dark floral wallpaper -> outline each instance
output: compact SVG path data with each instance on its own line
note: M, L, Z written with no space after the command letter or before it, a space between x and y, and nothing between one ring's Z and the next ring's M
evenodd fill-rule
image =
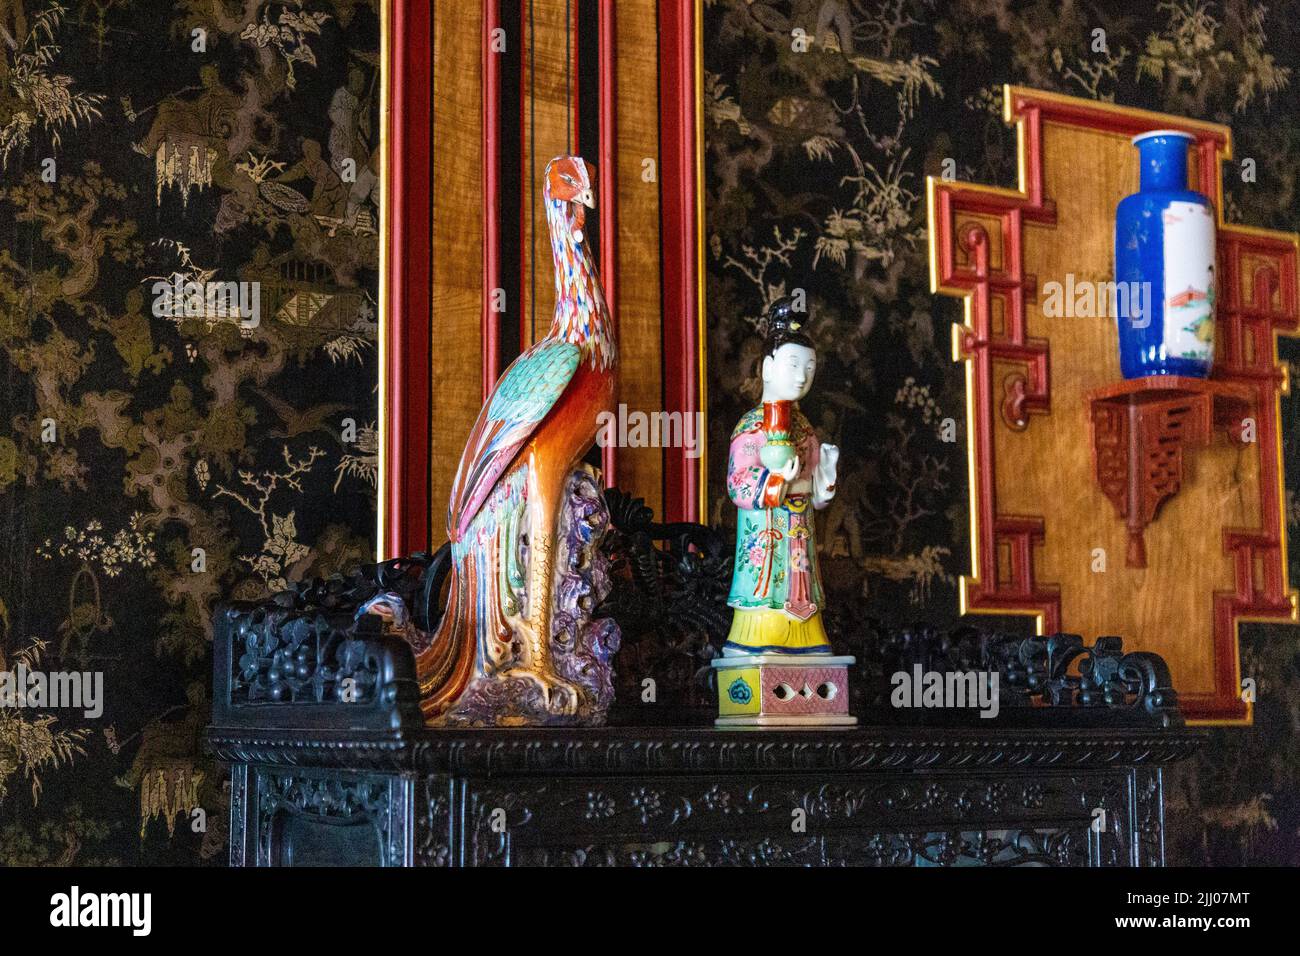
M226 596L252 597L368 559L374 547L379 49L378 7L359 0L1 0L0 41L0 669L103 672L103 714L89 719L79 710L0 709L0 864L183 863L224 862L228 801L222 773L200 753L200 735L210 716L211 618L215 602ZM242 311L221 295L166 295L190 283L246 283Z
M1261 4L1194 0L1141 4L1068 0L796 0L714 0L705 3L705 51L711 519L732 524L723 484L728 431L758 397L747 377L760 350L757 319L771 300L800 288L806 292L822 362L806 411L824 439L842 445L840 491L825 518L823 575L833 599L866 601L872 614L895 621L923 617L937 622L956 614L956 579L969 569L963 367L949 358L949 330L962 317L959 301L930 296L925 231L925 175L951 170L958 178L1015 187L1015 133L1002 123L1002 83L1013 83L1222 122L1233 127L1236 157L1256 160L1256 181L1248 183L1227 169L1228 220L1300 231L1296 189L1300 150L1300 1ZM1188 863L1300 864L1300 629L1261 626L1244 629L1243 672L1259 681L1254 727L1216 730L1208 752L1169 781L1170 858ZM1300 449L1295 428L1300 394L1282 400L1292 542L1300 539ZM1291 580L1300 583L1300 550L1292 545ZM1300 346L1284 341L1283 358L1295 364Z

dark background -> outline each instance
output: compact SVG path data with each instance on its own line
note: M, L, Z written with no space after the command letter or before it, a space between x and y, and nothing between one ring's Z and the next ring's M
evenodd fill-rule
M224 862L228 806L222 771L200 755L199 737L210 716L211 616L217 599L254 596L373 557L375 523L373 426L377 418L375 333L377 236L363 221L347 225L343 157L365 170L377 141L379 23L370 3L45 2L0 2L0 24L20 45L4 51L0 88L0 586L0 661L38 658L46 670L103 670L106 702L102 718L85 721L79 712L0 711L0 864ZM262 323L245 338L229 320L154 318L151 276L198 278L200 269L214 280L261 282ZM156 173L158 147L182 159L178 171ZM57 422L57 443L39 440L45 418ZM56 182L39 179L45 157L55 158ZM195 547L205 549L206 570L191 570ZM191 49L196 28L206 29L206 51ZM356 422L357 441L342 441L348 418ZM373 222L377 193L364 204Z

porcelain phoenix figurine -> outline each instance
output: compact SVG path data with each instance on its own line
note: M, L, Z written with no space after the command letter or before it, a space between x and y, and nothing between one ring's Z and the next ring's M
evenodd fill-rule
M783 297L768 309L761 367L762 403L744 415L732 433L727 474L727 491L738 512L734 573L728 602L735 612L722 657L713 662L719 686L719 726L830 724L854 723L847 711L847 666L853 658L835 657L822 620L824 597L815 542L814 511L825 507L834 497L839 451L835 445L821 443L798 404L811 390L818 362L804 314L794 311L791 300Z
M562 156L546 167L543 194L555 268L556 306L549 333L518 357L500 377L469 435L453 485L446 522L453 556L448 606L429 644L416 654L425 719L435 724L496 725L592 723L601 721L613 695L610 659L619 642L614 622L589 620L589 609L609 586L597 548L608 520L597 474L582 461L594 443L599 415L613 411L617 357L612 321L584 231L585 215L594 206L593 169L580 157Z

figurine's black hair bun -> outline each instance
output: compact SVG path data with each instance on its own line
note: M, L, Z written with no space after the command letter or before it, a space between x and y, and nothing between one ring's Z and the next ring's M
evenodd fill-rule
M773 302L769 307L763 321L764 343L764 355L772 355L782 346L791 343L813 348L813 343L807 332L810 318L806 312L794 310L793 298L783 297Z

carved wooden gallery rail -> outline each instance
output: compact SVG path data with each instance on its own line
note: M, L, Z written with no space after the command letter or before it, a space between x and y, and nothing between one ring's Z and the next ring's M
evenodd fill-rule
M230 860L233 865L872 865L1163 865L1163 768L1194 753L1204 733L1185 729L1165 663L1154 654L1124 651L1117 637L1087 647L1073 634L1028 638L965 627L945 632L923 627L886 629L862 621L831 637L860 656L853 708L863 725L855 730L725 732L702 725L698 711L666 701L662 717L678 726L437 731L422 726L411 648L372 615L355 616L362 602L380 590L398 593L423 631L435 618L446 552L363 567L346 578L309 582L260 604L229 605L217 613L213 720L207 739L212 754L232 765ZM618 533L608 539L622 577L605 604L630 638L682 647L682 632L698 628L703 656L716 651L726 632L725 616L707 612L730 573L726 562L684 560L720 550L717 532L695 524L656 524L640 501L607 491ZM889 705L893 673L920 671L997 673L999 710L992 719L953 710L900 710Z

